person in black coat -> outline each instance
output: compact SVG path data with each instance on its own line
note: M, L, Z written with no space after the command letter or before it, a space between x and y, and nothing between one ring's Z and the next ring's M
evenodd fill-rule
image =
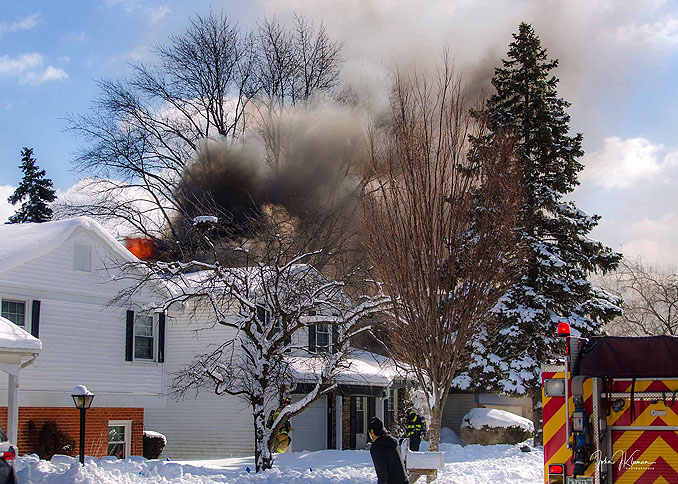
M397 440L391 436L385 428L383 423L377 416L370 419L368 426L370 438L373 442L370 448L370 452L375 468L378 480L378 484L408 484L408 479L399 446Z

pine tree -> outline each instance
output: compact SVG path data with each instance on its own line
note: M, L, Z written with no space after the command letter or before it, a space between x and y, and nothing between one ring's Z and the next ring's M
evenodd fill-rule
M586 336L596 333L602 324L620 313L619 299L595 287L587 280L589 274L598 270L605 272L617 267L622 256L587 236L597 224L600 216L591 216L578 209L573 202L564 199L578 184L577 174L584 167L577 159L583 155L581 134L569 135L570 116L565 111L571 104L557 95L558 79L548 73L558 66L558 60L550 60L530 24L521 23L502 66L496 69L492 82L497 92L486 103L493 130L508 130L514 134L522 167L524 198L518 229L525 244L525 271L523 277L505 294L497 308L505 329L490 340L479 341L472 373L478 387L532 396L535 407L535 424L540 421L540 364L561 352L555 333L557 322L568 322L574 330Z
M52 218L52 211L48 204L56 199L56 194L51 180L46 177L46 172L38 167L31 148L23 148L21 153L22 161L20 168L24 174L23 179L13 194L8 198L8 202L14 205L20 202L23 202L19 210L16 211L14 215L10 217L7 223L17 223L34 222L39 223L47 221Z

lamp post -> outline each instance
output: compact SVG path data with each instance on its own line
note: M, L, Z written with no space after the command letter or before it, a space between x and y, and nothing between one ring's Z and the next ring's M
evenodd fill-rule
M90 408L92 402L95 394L91 392L83 385L78 385L73 390L72 396L75 405L80 411L80 462L84 465L85 430L85 416L86 410Z

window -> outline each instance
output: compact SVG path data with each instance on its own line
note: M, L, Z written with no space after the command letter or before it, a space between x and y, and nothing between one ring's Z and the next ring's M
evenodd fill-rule
M355 404L356 402L356 434L365 434L365 427L364 423L365 417L365 397L356 397Z
M271 312L263 305L256 305L256 313L257 319L265 325L269 323L271 318Z
M91 272L91 246L78 244L75 244L74 255L74 270L81 271Z
M152 360L154 359L154 319L153 315L145 314L135 314L134 321L134 358Z
M108 424L107 455L114 456L123 459L129 457L131 444L130 438L131 430L131 421L109 421Z
M388 393L388 399L386 400L387 404L386 411L390 413L393 413L395 408L395 391L391 388Z
M3 299L1 307L1 316L13 322L17 325L21 327L25 327L26 319L26 304L24 301L8 300Z
M330 325L326 324L316 324L316 348L318 352L328 352L330 351L332 335L332 329Z

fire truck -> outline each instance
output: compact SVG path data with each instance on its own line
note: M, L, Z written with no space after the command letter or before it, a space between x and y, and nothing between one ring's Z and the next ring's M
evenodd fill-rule
M558 335L563 338L565 350L562 359L542 365L543 432L545 477L545 484L640 484L661 483L678 484L678 337L663 336L645 337L618 337L604 336L585 339L572 336L568 323L559 323Z

